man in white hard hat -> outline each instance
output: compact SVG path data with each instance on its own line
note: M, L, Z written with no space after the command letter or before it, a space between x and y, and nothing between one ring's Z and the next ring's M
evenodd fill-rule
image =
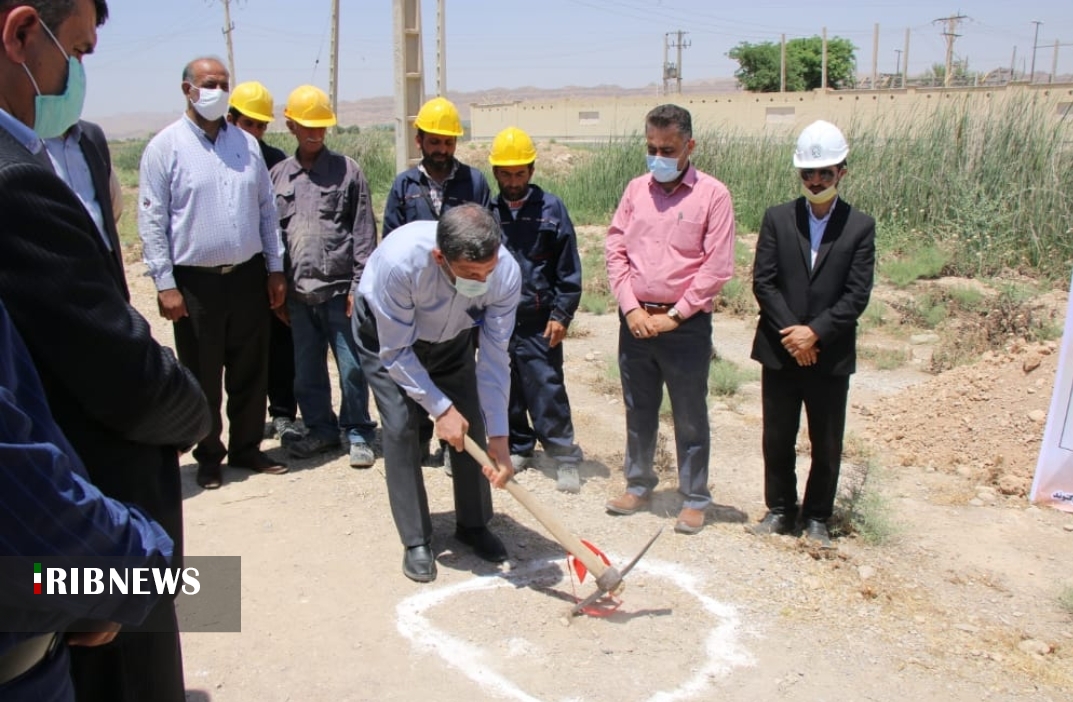
M753 290L761 310L751 356L762 364L763 448L765 467L765 500L769 512L760 523L748 528L754 535L794 532L799 515L804 536L823 547L831 547L827 524L833 510L840 467L850 374L855 371L857 320L867 307L873 282L875 253L875 221L840 198L838 188L847 171L848 144L840 130L828 122L818 121L808 126L798 138L793 163L802 182L802 197L766 210L760 230L754 263ZM796 478L796 444L802 404L807 415L812 460L803 500L798 507Z

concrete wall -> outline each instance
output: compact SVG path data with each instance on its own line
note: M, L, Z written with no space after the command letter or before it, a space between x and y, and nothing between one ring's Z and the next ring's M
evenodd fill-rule
M471 105L471 135L474 140L490 140L504 127L515 126L527 131L534 139L572 141L598 141L643 132L645 114L653 107L664 102L675 102L691 111L695 132L727 131L744 136L778 135L795 132L817 119L826 119L850 131L855 127L873 127L880 131L901 130L915 119L946 106L966 105L974 110L986 110L996 103L1007 101L1038 101L1043 107L1043 113L1068 128L1073 139L1073 83L1042 85L1015 84L1006 86L971 88L943 88L861 91L815 91L803 93L723 93L708 95L689 94L679 96L567 99Z

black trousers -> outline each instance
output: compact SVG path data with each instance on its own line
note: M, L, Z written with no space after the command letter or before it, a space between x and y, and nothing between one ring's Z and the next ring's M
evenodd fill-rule
M810 368L795 367L777 370L764 367L762 373L763 435L762 442L765 467L765 501L770 512L793 515L797 510L796 454L795 444L799 428L802 404L806 412L811 450L811 464L801 508L801 518L825 521L831 517L837 489L846 417L849 382L849 375L824 375Z
M180 642L173 599L167 598L157 603L140 627L124 627L111 643L97 647L70 647L71 673L78 702L186 702Z
M418 425L427 413L394 382L379 357L379 343L375 320L364 300L355 300L352 326L358 345L361 366L374 395L381 420L386 478L392 514L403 545L409 547L430 543L432 534L431 520L421 463L424 447L420 443ZM450 398L456 408L469 422L468 434L482 447L486 447L486 437L476 383L474 337L468 330L453 339L438 343L418 341L411 347L437 387ZM464 452L460 453L451 448L452 475L456 522L463 527L485 527L493 515L490 483L482 474L476 461Z
M269 416L273 418L284 418L294 421L297 415L297 403L294 391L294 380L295 374L293 337L291 327L281 321L274 314L270 314L269 352L267 390Z
M267 388L269 312L266 283L267 277L263 256L259 254L225 274L192 267L175 266L174 273L178 289L183 296L189 316L173 323L178 359L190 369L202 387L212 415L212 430L192 452L198 462L221 462L226 455L231 463L238 464L251 460L258 452L263 435ZM228 396L226 409L230 427L228 445L223 445L221 406L224 387Z
M166 702L186 702L181 647L173 601L169 598L159 600L140 627L124 626L112 642L101 647L70 647L70 671L78 702L140 702L147 700ZM86 445L79 451L92 466L91 478L102 491L125 501L138 503L142 509L162 525L175 542L173 567L182 567L183 534L179 462L174 448L112 443L109 449L110 460ZM138 466L144 474L140 480L152 485L152 489L137 490L129 471L116 470L116 466Z

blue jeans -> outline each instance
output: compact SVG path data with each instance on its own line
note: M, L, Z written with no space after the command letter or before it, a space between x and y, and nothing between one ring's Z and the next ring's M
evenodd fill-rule
M346 315L346 295L338 295L322 303L310 305L291 298L287 301L294 343L295 373L295 394L304 423L311 435L330 440L338 437L340 429L346 432L350 443L372 443L376 424L370 419L368 386L358 358L358 353L351 331L351 321ZM330 380L327 365L327 353L330 347L334 355L340 380L341 406L338 418L333 410Z

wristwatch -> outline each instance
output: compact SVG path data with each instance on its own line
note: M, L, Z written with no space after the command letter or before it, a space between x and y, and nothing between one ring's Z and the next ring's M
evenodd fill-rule
M667 316L678 324L681 324L684 320L681 314L675 307L671 307L667 312Z

